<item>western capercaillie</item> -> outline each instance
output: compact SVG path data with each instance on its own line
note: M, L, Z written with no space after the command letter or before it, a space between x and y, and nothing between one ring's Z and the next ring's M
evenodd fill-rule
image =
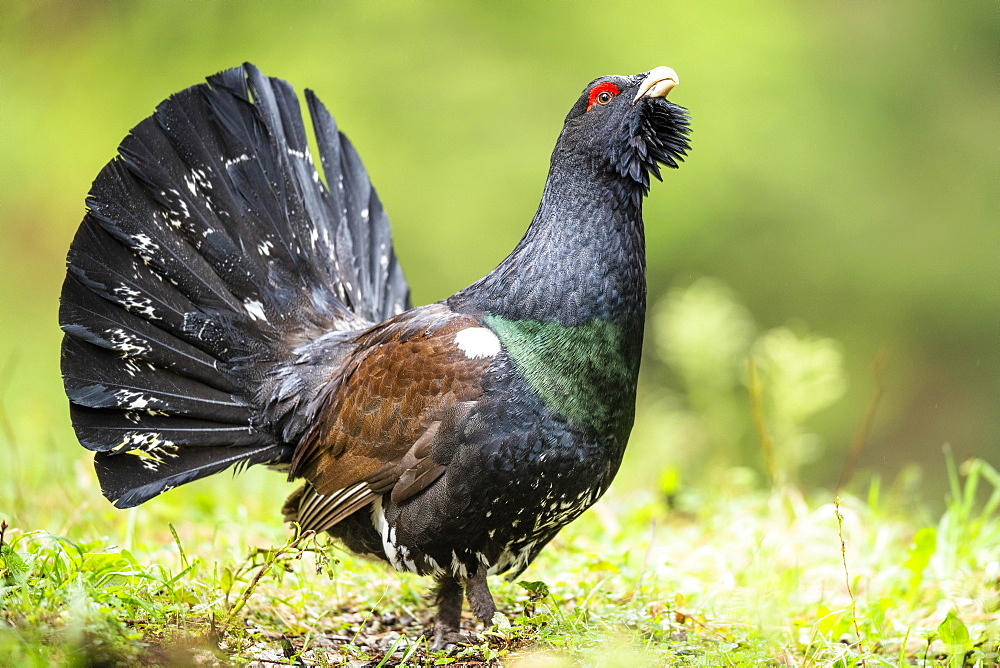
M63 329L62 369L74 427L81 443L92 451L104 494L122 509L136 505L174 487L234 466L278 465L304 485L285 502L284 515L307 529L329 532L353 550L438 579L435 645L458 640L463 591L476 617L488 625L495 611L486 576L522 572L549 540L604 493L619 467L632 424L645 312L645 266L642 201L661 164L675 168L687 151L687 112L665 99L678 77L665 66L635 76L606 76L589 83L570 111L556 145L538 212L513 252L486 277L440 302L411 309L408 288L393 251L388 220L357 153L316 96L305 92L321 162L314 164L294 89L246 64L170 97L122 141L118 155L97 176L87 201L88 211L70 248L59 319Z

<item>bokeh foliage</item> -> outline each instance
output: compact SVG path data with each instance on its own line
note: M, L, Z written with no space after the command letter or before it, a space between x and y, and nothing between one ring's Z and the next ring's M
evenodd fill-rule
M7 453L26 491L81 459L68 422L58 371L57 299L66 249L80 219L88 186L124 134L164 97L220 69L251 60L267 73L316 90L357 144L393 221L397 246L418 304L444 297L487 272L512 248L533 213L561 120L580 89L596 75L671 65L682 79L672 99L692 109L695 132L690 160L653 188L646 213L651 304L655 306L636 438L625 465L635 485L646 483L644 454L687 467L717 458L761 467L759 438L752 425L745 354L754 352L778 457L813 456L788 465L810 483L834 484L873 387L869 366L884 345L890 350L884 395L859 465L893 475L912 462L940 472L940 445L950 442L959 460L974 454L996 463L1000 456L998 309L998 67L1000 23L996 2L649 2L455 3L19 2L6 0L0 25L0 385L7 442L46 444L46 452ZM700 348L714 361L658 344L699 335L655 324L685 304L707 319L724 318ZM695 418L723 436L682 439Z

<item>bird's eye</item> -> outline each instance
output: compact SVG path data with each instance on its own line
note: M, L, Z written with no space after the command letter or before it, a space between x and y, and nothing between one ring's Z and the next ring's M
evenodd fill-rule
M604 82L594 87L590 92L587 108L588 112L595 106L601 106L606 105L611 102L614 97L618 95L620 91L616 84L609 82Z

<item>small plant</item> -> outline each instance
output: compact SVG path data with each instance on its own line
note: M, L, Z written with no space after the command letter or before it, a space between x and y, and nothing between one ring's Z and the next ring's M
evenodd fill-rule
M840 399L846 388L842 349L837 341L785 326L759 333L751 315L730 289L715 279L703 278L684 288L673 288L656 310L654 317L657 349L679 381L683 394L671 395L665 407L661 402L659 425L669 421L687 427L681 430L673 428L660 429L660 435L679 442L665 442L662 447L672 452L704 457L716 467L737 464L758 466L776 484L794 483L802 466L822 454L822 440L807 428L808 420ZM742 453L762 451L763 463L743 459ZM753 447L752 439L756 439L760 447Z

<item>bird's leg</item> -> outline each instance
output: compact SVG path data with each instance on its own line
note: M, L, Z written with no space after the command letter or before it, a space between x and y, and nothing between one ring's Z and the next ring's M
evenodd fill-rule
M439 580L435 595L435 601L437 605L437 612L434 625L434 635L431 647L433 651L444 649L448 645L469 640L460 631L461 616L463 601L463 589L459 580L451 576L442 576Z
M488 628L492 625L493 617L497 610L492 596L489 590L487 580L487 568L480 566L474 576L466 581L466 594L472 611L476 618Z

